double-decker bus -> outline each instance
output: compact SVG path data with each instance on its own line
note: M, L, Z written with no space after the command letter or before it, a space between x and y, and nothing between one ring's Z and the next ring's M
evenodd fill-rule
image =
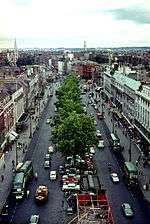
M20 167L17 167L16 170L16 174L13 180L12 192L14 195L16 199L16 200L21 199L24 197L26 190L26 184L29 179L33 176L33 168L32 163L31 161L27 161L24 163L20 164Z
M121 140L117 137L116 137L114 133L111 133L111 145L113 150L116 151L116 152L121 150L120 141Z
M124 176L125 182L128 186L135 187L138 185L138 171L137 167L134 163L130 162L126 162L128 161L124 162L124 168L123 166Z

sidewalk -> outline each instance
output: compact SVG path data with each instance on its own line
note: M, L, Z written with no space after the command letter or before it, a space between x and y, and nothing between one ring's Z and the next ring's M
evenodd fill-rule
M141 155L141 150L135 142L131 140L131 153L132 151L131 160L132 162L136 163L137 160L139 160L139 162L137 165L139 173L139 182L140 188L145 198L149 203L150 201L150 167L146 166L147 167L143 167L143 159ZM124 159L128 161L129 159L129 155L128 151L130 143L130 138L127 132L123 127L119 125L120 126L116 125L118 126L114 126L114 131L118 136L120 140L122 146L124 146L124 150L122 152ZM109 109L106 107L104 108L105 116L105 120L106 124L111 132L112 132L113 126L112 128L111 115L112 114L108 115L108 113ZM145 186L148 182L149 186L149 190L144 190ZM140 161L139 159L140 157Z
M7 152L4 157L4 162L5 166L2 164L0 168L0 213L2 209L11 190L11 185L13 178L14 174L12 168L13 168L12 161L16 159L16 144L15 142L12 146L12 149ZM23 146L22 148L17 150L18 156L18 162L22 162L25 156L25 151L28 150L28 147L32 139L33 138L29 138L30 134L30 121L27 122L29 122L28 127L27 129L19 134L19 138L17 142L19 142L23 144ZM34 119L33 118L32 121L32 134L33 134L35 130L39 120L40 119L35 119L37 117L39 118L39 112L37 108L35 110L35 115L33 115ZM40 115L43 111L45 106L48 101L47 94L47 92L46 92L40 102ZM4 180L2 180L3 177L1 176L4 176Z

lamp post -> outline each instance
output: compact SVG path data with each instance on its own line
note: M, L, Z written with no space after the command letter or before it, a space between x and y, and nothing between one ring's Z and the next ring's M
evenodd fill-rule
M16 142L15 147L15 157L16 167L18 164L18 152L17 139L16 140L15 144Z
M130 163L132 158L131 153L132 141L132 137L133 136L129 135L130 139L129 144L129 151L128 149L129 157L129 161Z
M29 138L32 138L32 116L30 111L30 131Z

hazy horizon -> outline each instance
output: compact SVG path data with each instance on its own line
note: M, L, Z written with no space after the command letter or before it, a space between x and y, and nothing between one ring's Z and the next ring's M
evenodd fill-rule
M18 48L82 48L85 39L88 48L134 47L150 47L150 0L128 0L124 1L120 0L75 0L54 0L56 1L48 0L6 0L1 2L0 25L0 48L13 48L15 37L17 40L17 44Z

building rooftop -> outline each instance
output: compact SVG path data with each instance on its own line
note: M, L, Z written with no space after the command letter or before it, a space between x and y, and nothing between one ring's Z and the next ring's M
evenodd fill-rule
M122 85L126 86L133 90L133 91L137 91L139 88L141 84L141 82L128 77L124 75L119 72L116 71L113 76L117 81L119 83Z

